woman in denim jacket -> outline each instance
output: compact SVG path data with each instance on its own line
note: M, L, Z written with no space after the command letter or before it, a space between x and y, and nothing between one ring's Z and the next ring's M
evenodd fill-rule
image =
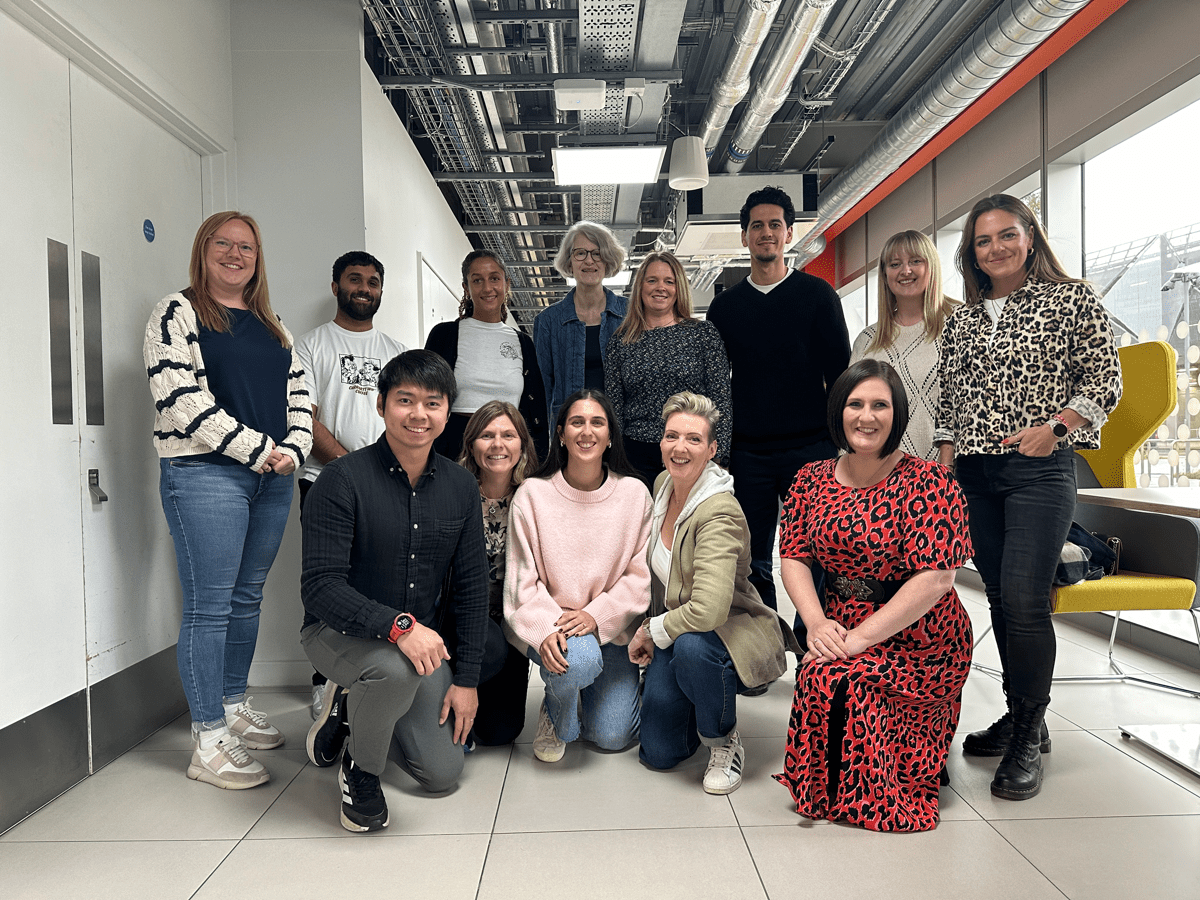
M534 321L534 340L537 360L544 382L548 406L546 422L554 422L564 399L583 388L604 390L604 363L609 340L626 315L626 299L603 287L603 279L617 274L623 266L625 253L614 234L605 226L582 220L572 226L566 235L555 258L555 266L563 277L575 279L576 285L563 298L540 313Z

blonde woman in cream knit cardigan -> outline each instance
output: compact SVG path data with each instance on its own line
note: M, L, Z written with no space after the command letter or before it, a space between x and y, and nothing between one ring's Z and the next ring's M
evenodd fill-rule
M639 668L628 659L626 645L649 605L650 575L646 557L651 507L649 493L625 458L619 427L608 398L601 392L585 388L569 397L560 409L548 457L536 474L519 487L512 502L505 587L505 625L510 641L541 667L546 690L533 747L536 758L549 763L562 759L567 743L583 738L606 750L622 750L637 737L639 721Z

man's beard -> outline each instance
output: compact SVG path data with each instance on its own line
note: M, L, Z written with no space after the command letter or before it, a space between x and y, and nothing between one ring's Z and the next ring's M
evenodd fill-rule
M371 295L365 291L353 292L344 291L339 287L337 301L339 309L351 318L357 321L370 321L378 310L381 302L381 294L365 307L353 302L357 298L371 299Z

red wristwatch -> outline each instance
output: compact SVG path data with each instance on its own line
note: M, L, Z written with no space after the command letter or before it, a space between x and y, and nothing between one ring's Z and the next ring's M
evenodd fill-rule
M415 625L415 620L410 614L404 613L400 613L394 621L388 636L390 642L395 643L402 637L412 631Z

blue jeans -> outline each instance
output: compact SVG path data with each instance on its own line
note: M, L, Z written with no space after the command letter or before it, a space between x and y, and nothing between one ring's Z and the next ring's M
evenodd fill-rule
M1015 453L1003 455L967 455L956 459L956 474L967 500L975 563L984 583L1002 668L1012 695L1036 703L1049 703L1056 649L1050 606L1053 576L1073 518L1076 499L1075 455L1072 449L1061 449L1046 457L1028 457Z
M651 662L646 671L642 699L642 715L639 756L643 762L657 769L669 769L693 755L702 743L712 746L720 743L736 725L736 696L741 684L727 649L715 632L697 632L682 634L670 648L656 648Z
M559 676L541 668L547 712L560 740L571 743L581 737L606 750L620 750L629 745L638 735L640 713L639 692L640 668L629 660L627 647L609 643L601 647L594 634L567 638L567 671ZM528 650L529 657L541 667L540 655L535 647Z
M281 541L290 510L293 487L292 475L258 474L243 466L227 466L180 457L160 459L160 496L174 543L183 597L182 618L177 648L179 670L193 722L210 724L224 720L223 699L243 696L256 643L263 587Z
M772 609L777 609L775 585L772 572L772 559L779 522L780 502L785 499L799 469L807 463L836 456L837 450L831 440L825 438L799 448L761 452L749 449L735 440L730 454L730 473L735 481L736 495L747 521L751 540L751 572L749 578L765 604Z

